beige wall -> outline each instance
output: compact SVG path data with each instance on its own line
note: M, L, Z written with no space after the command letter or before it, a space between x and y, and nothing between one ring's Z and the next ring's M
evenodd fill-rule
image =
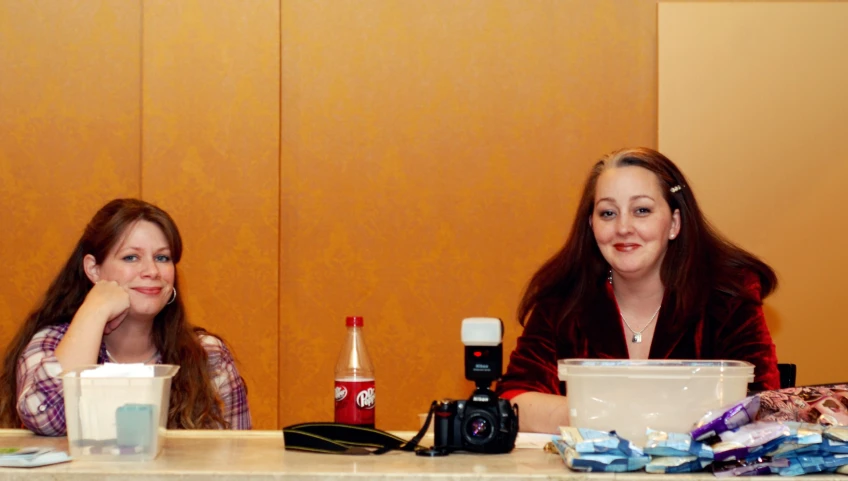
M659 147L684 169L710 219L730 238L765 259L777 272L781 283L778 292L766 301L766 314L778 351L779 361L798 364L798 384L848 381L848 368L840 359L848 332L844 323L845 276L848 258L842 251L847 230L843 221L844 191L848 181L848 155L843 143L848 136L848 67L843 50L848 43L848 3L785 2L781 3L660 3L659 8Z

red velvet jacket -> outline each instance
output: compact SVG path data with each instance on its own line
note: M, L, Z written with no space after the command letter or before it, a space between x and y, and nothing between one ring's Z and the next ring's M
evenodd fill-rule
M610 289L599 289L585 306L589 306L585 312L573 312L563 320L557 323L555 311L560 307L538 306L530 316L511 356L507 371L497 388L497 393L508 400L520 393L529 391L556 394L562 394L557 373L557 360L572 358L625 359L629 357L626 337L615 300ZM780 389L775 349L761 309L759 280L751 275L746 285L754 301L715 292L709 298L704 314L682 319L672 319L668 310L661 308L650 350L650 359L732 360L747 361L755 365L755 389ZM663 299L663 306L672 305L674 299Z

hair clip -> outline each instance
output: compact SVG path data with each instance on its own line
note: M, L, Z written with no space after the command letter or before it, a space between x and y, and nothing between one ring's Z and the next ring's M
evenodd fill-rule
M680 191L685 187L679 184L670 188L670 193L674 194Z

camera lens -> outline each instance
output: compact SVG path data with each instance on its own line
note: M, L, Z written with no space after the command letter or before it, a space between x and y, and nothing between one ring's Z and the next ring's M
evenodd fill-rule
M482 418L476 418L469 422L468 428L468 432L469 436L477 438L487 438L491 430L490 423L486 420Z
M465 438L468 443L477 445L484 444L490 440L494 436L495 430L495 422L491 415L487 412L477 411L479 412L469 413L464 422L462 432Z

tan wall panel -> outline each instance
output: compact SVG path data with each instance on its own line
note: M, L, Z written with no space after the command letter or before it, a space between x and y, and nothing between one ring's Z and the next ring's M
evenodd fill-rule
M249 389L249 400L256 428L277 428L278 352L278 234L279 212L278 168L279 148L279 1L273 0L234 2L227 0L197 0L193 1L145 1L144 6L143 92L143 160L142 193L145 199L159 203L175 217L184 238L185 252L180 268L183 292L192 322L221 334L233 347Z
M798 364L798 384L848 381L847 365L839 360L847 332L844 321L844 273L848 267L848 258L840 253L848 229L841 220L844 187L848 181L848 157L843 144L848 135L848 92L848 68L843 51L848 42L848 3L785 2L781 3L659 4L659 146L682 166L694 187L703 208L725 234L772 265L782 282L777 293L766 301L766 312L780 361Z
M332 418L333 367L344 336L344 315L363 314L368 345L377 370L377 427L412 429L433 398L469 396L472 385L464 380L460 324L462 317L481 315L502 317L506 324L505 355L512 351L520 328L514 314L520 293L534 270L561 244L570 226L577 195L590 165L604 152L626 145L655 145L656 124L656 9L654 1L439 1L417 2L291 0L282 2L282 98L280 336L281 424Z
M121 0L47 0L27 2L0 0L0 252L4 257L6 276L0 294L0 346L5 346L23 320L39 300L73 248L87 221L101 205L114 198L139 195L139 160L140 2Z

